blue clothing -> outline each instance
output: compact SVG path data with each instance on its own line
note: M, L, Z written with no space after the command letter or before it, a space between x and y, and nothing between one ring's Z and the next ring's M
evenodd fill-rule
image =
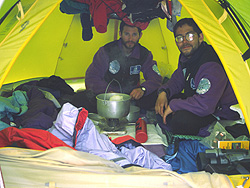
M60 4L60 11L63 13L70 14L74 14L83 13L90 14L89 7L89 5L84 3L76 2L78 1L68 0L63 0Z
M10 122L14 120L14 116L20 116L25 113L28 109L28 98L26 92L22 91L14 91L12 95L13 96L8 97L8 98L0 96L0 120L1 120L6 117ZM1 121L0 122L0 130L1 130L10 126L8 123Z
M133 164L134 165L138 165L142 167L153 169L163 169L172 170L171 165L168 164L156 155L141 146L131 149L124 147L117 149L115 145L110 140L107 136L98 132L93 123L87 116L86 110L84 109L78 109L69 103L65 103L60 111L56 120L53 126L48 131L50 132L70 146L75 148L77 150L90 153L99 156L108 160L113 160L117 164L123 167L124 166ZM80 114L79 110L81 110Z
M181 141L180 140L178 149L176 153L174 153L174 144L169 145L166 152L167 154L164 158L167 163L171 164L174 171L176 171L181 174L184 173L192 172L196 172L198 171L196 163L196 160L198 153L203 152L209 148L202 144L197 140L183 140L185 141Z

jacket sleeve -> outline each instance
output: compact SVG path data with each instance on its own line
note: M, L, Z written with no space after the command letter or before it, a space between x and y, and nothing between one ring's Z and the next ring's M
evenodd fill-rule
M177 69L174 72L169 80L159 88L159 90L162 89L168 89L170 93L169 92L169 97L170 99L173 95L181 93L184 88L185 84L185 79L181 68L180 65L179 65Z
M93 61L88 68L86 72L85 79L86 89L90 89L91 90L95 93L97 94L104 93L107 87L108 83L104 80L104 76L107 70L108 70L109 60L108 56L105 52L104 48L102 47L101 47L94 56Z
M148 56L145 61L142 67L143 77L144 75L145 82L142 83L141 86L144 86L147 90L145 95L149 95L150 94L154 91L156 90L161 86L162 78L158 69L156 61L153 60L153 57L151 52L149 52Z
M218 63L213 62L209 62L203 65L202 65L196 75L194 80L196 89L197 89L201 79L206 79L209 86L206 92L199 94L197 92L191 97L186 98L188 99L175 99L171 100L169 104L171 109L175 112L175 111L182 110L187 110L197 115L202 117L214 113L215 110L219 101L223 94L228 82L228 79L223 69Z

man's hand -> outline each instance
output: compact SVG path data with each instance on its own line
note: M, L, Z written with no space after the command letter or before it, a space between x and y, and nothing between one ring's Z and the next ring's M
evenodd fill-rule
M130 94L131 98L137 100L141 98L144 94L144 90L143 92L141 88L137 88L133 89L133 90Z
M155 110L156 114L160 114L163 118L164 112L164 106L166 110L168 106L168 102L167 97L165 92L161 92L158 96L155 106Z
M163 123L166 124L166 117L173 112L170 107L169 105L164 112L163 117L162 115L163 119Z

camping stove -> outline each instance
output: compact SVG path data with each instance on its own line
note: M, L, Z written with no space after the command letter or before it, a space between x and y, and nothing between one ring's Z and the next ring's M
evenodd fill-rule
M126 132L126 126L128 125L128 121L125 116L124 118L104 118L104 121L100 122L99 125L98 125L101 130L102 133L107 134L125 134Z
M125 117L129 114L130 106L130 101L131 97L129 95L121 93L106 93L97 95L97 111L100 116L104 117L104 121L101 121L103 122L99 124L100 129L105 133L109 132L111 134L116 134L117 131L120 135L122 133L126 133L126 129L125 128L127 124L128 126L128 121Z
M126 127L129 123L126 117L118 118L106 118L101 116L97 114L91 113L89 113L88 117L92 120L95 125L99 128L102 133L111 135L120 134L125 134L126 132Z

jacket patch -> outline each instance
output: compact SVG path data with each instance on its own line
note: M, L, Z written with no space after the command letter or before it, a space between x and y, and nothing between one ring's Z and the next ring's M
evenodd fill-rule
M161 75L157 65L153 65L152 68L154 72L156 72L160 77Z
M113 74L117 74L119 72L120 68L120 63L116 60L114 60L110 62L109 67L109 72Z
M141 69L141 65L134 65L136 66L131 66L130 69L130 75L139 74Z
M196 93L200 94L204 94L209 90L211 86L211 82L206 78L202 78L199 83L198 87L196 91Z
M182 69L182 71L185 78L186 72L186 68Z
M195 87L195 83L193 78L191 78L190 81L190 86L193 90L197 89Z

